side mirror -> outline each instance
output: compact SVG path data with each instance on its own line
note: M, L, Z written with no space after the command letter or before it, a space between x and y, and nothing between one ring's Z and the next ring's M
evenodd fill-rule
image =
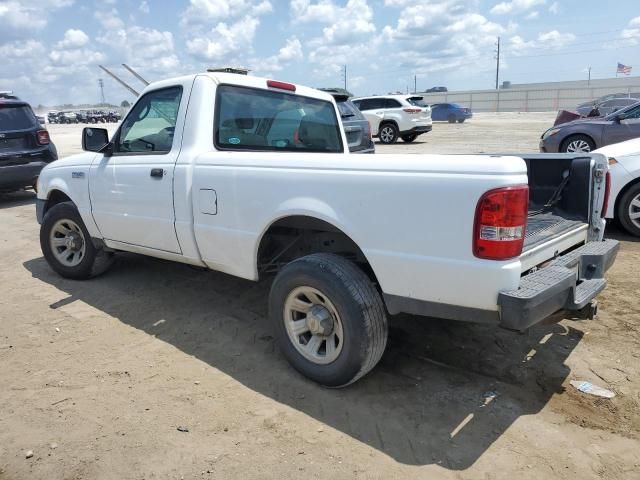
M620 123L622 119L623 121L625 118L623 114L619 114L614 116L614 122L616 123Z
M84 127L82 134L82 146L83 150L93 152L102 152L109 144L108 131L102 128Z

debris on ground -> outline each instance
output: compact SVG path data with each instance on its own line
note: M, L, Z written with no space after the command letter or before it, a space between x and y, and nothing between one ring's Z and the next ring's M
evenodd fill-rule
M189 431L190 430L186 427L182 426L178 426L177 429L177 430L181 432L188 433Z
M493 401L499 394L497 391L487 391L489 392L485 392L483 396L484 402L480 407L484 407Z
M569 383L581 392L605 398L611 398L615 397L615 393L610 390L594 385L590 382L577 380L573 380Z
M29 450L25 452L25 458L28 459L33 457L34 455L33 451L31 450Z

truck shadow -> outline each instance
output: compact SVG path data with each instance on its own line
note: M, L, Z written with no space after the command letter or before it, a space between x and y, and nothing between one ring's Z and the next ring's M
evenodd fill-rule
M0 210L3 209L26 205L30 204L34 204L36 197L34 191L17 191L19 192L4 193L0 193Z
M401 463L414 465L437 464L452 470L468 469L520 416L538 413L556 392L560 392L570 369L563 363L583 336L578 330L560 325L540 326L523 335L481 325L406 316L392 317L389 346L381 362L369 375L350 387L339 390L325 389L303 378L287 365L274 343L266 315L269 281L254 283L216 272L199 271L187 266L130 254L121 254L110 272L91 281L77 283L55 275L42 258L26 261L24 266L36 278L68 293L69 297L50 306L55 309L74 301L82 301L197 358L230 376L252 390L287 405L388 455Z

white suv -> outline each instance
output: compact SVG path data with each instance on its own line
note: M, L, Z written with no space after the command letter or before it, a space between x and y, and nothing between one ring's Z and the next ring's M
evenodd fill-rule
M352 99L353 103L357 106L371 124L372 136L378 138L383 144L394 144L400 136L407 143L414 141L421 134L426 133L432 130L431 108L424 101L423 96L409 95L388 95L386 96L362 97Z

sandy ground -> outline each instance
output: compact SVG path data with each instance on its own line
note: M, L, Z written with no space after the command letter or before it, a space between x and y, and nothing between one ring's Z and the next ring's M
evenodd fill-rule
M0 279L0 479L191 479L195 478L440 479L640 479L640 396L639 392L640 242L610 228L606 235L622 240L622 248L600 301L598 320L539 326L522 335L478 325L407 316L393 317L389 347L377 369L348 389L328 391L295 374L278 352L265 319L268 282L255 284L221 274L125 253L106 275L84 283L65 280L54 274L41 256L31 192L0 196ZM433 132L414 144L380 147L378 151L449 152L536 151L539 135L554 117L548 114L484 114L463 125L436 124ZM51 126L50 132L63 156L79 150L79 126ZM577 392L568 381L582 378L617 392L609 401Z

